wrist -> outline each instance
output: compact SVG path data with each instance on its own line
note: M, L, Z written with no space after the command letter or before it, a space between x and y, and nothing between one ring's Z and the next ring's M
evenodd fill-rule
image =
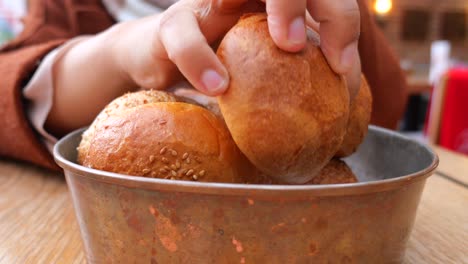
M96 50L102 52L100 56L104 60L105 60L114 79L114 83L124 92L132 91L136 90L138 86L129 73L126 63L128 60L127 52L124 47L126 46L126 41L123 37L121 26L123 25L118 24L103 32L95 37Z
M57 131L57 134L62 134L90 123L103 107L115 98L126 92L136 90L137 86L131 81L121 69L115 59L111 50L112 45L105 32L98 35L84 38L68 49L63 50L62 55L57 57L52 69L54 93L52 107L47 120L46 125L52 131ZM82 108L86 105L85 109Z

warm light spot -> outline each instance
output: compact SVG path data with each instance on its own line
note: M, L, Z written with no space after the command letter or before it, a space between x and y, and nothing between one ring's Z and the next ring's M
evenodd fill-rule
M375 12L379 15L384 15L388 13L392 8L392 1L390 0L375 0L374 4L374 8Z

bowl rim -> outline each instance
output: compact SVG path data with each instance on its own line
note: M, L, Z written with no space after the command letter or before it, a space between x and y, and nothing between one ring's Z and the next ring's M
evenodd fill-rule
M400 188L425 179L433 174L438 165L439 161L438 155L427 145L407 137L399 133L380 127L370 125L368 130L374 130L377 132L389 134L402 140L408 141L421 147L430 154L433 159L429 166L419 171L409 174L393 178L375 181L341 184L307 185L278 185L202 182L196 182L143 177L139 176L133 176L98 170L83 166L68 160L60 154L60 148L63 144L78 134L83 133L86 128L81 128L70 133L58 141L54 147L53 154L55 160L59 166L63 168L68 182L70 177L76 176L83 177L101 182L133 188L170 192L185 192L218 195L249 196L274 196L283 195L290 198L298 196L302 197L306 196L331 196L354 195L388 191Z

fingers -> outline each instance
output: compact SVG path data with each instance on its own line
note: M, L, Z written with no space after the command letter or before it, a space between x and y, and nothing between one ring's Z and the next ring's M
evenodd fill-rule
M348 81L351 96L357 91L360 78L360 62L357 47L357 40L359 36L360 22L359 11L356 0L298 0L294 1L282 0L267 0L266 5L270 33L275 43L284 50L293 52L301 50L305 46L306 36L305 23L319 30L321 41L321 47L330 65L334 71L345 76ZM227 87L229 81L227 72L207 42L207 37L211 43L226 29L226 25L234 23L240 12L234 10L244 4L246 0L226 0L214 3L208 9L186 5L176 5L165 12L160 20L159 37L170 60L176 64L180 71L194 87L206 94L215 95L223 93ZM306 19L306 6L311 16Z
M350 94L350 98L353 99L359 89L360 81L361 67L358 49L358 40L360 32L360 17L359 8L356 0L307 0L307 8L313 19L319 23L319 31L321 44L321 48L330 65L334 71L345 76Z
M361 83L361 65L359 55L356 59L356 65L354 66L346 73L344 75L346 81L350 96L350 100L352 101L358 93Z
M268 16L268 24L271 37L277 46L284 50L294 52L301 50L305 45L306 40L305 21L306 0L297 0L293 1L287 0L268 0L266 3L266 9Z
M196 17L191 9L187 8L169 9L161 18L159 26L159 36L169 58L177 66L180 71L195 88L208 95L218 95L224 92L228 86L229 78L226 70L210 47L201 31Z
M358 6L356 0L307 0L307 6L309 11L314 20L320 23L319 32L321 40L321 48L334 71L341 74L347 74L351 68L359 67L358 42L360 31L360 15Z
M358 5L356 0L298 0L294 1L286 0L266 0L266 10L268 14L268 22L270 34L277 46L284 50L293 52L301 50L305 46L306 37L305 24L314 29L319 31L321 42L321 48L330 65L334 71L345 76L347 81L351 97L354 97L359 87L360 81L360 61L358 51L358 40L360 32L360 17Z
M314 20L311 16L309 12L307 10L306 15L306 24L308 27L313 29L314 31L319 32L319 23Z

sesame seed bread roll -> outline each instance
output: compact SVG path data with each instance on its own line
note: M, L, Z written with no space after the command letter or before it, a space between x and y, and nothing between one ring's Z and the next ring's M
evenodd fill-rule
M281 183L300 184L310 181L329 161L335 154L340 146L346 130L349 112L349 94L343 77L334 73L328 64L318 44L318 39L311 34L304 50L298 53L289 53L279 49L272 40L268 30L266 14L251 14L242 18L225 36L216 53L229 72L230 82L227 92L218 97L219 106L229 129L238 147L259 170Z
M364 139L368 131L368 126L370 122L372 107L372 97L371 92L365 77L361 74L361 85L357 95L351 103L350 108L350 114L345 136L340 148L335 156L338 157L345 157L350 155L355 152Z
M110 115L96 126L94 136L91 140L87 155L83 158L82 165L96 169L130 175L169 179L215 182L240 183L246 182L244 176L252 169L250 164L238 149L223 122L211 112L199 106L180 102L167 102L163 103L149 103L127 109Z
M100 124L104 120L108 118L109 116L127 109L145 104L151 103L162 102L174 102L178 101L174 96L168 93L162 91L152 90L142 90L142 91L127 93L115 99L106 106L99 114L95 119L88 129L84 132L82 136L82 140L78 148L78 157L77 159L80 164L83 164L84 158L88 153L92 138L95 136L96 126Z

